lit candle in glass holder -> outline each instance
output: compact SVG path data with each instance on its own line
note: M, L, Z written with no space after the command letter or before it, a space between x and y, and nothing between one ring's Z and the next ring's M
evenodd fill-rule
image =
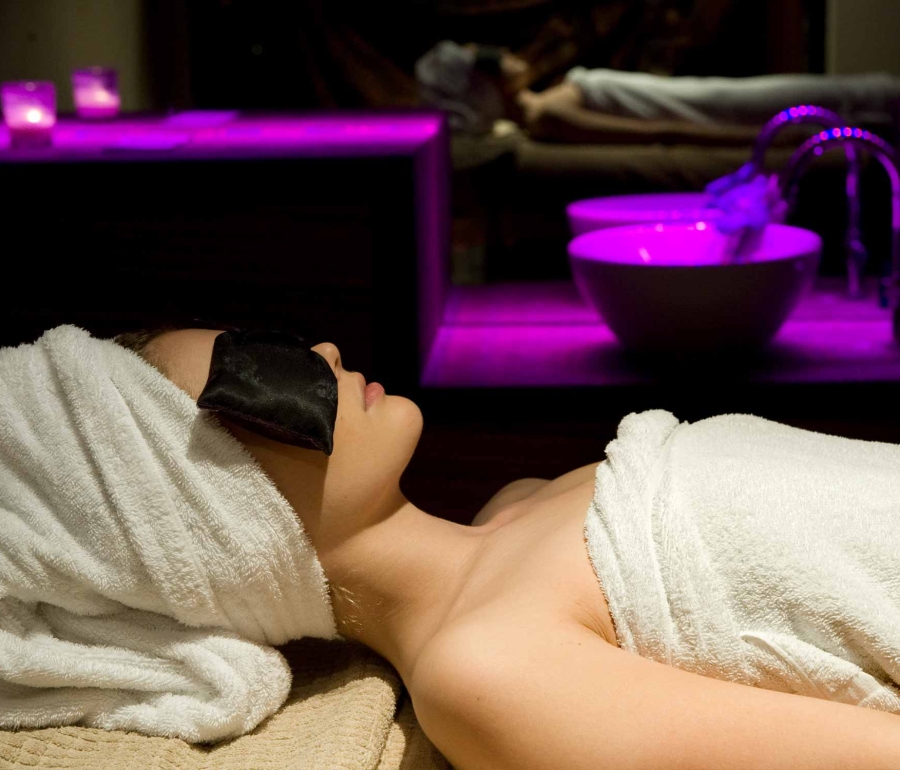
M93 67L73 71L72 76L74 99L77 115L83 119L93 120L110 119L118 116L120 108L120 97L118 89L117 74L116 69L100 67Z
M56 95L54 83L46 81L19 81L3 83L0 87L0 97L5 122L10 132L11 144L12 148L45 147L52 143L52 130L56 122Z

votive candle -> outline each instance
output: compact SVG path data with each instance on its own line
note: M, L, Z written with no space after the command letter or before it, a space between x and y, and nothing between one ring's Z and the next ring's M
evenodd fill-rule
M5 122L10 132L11 144L12 148L26 148L45 147L52 144L52 130L56 122L56 93L54 83L47 81L15 81L3 83L0 87L0 98Z
M111 119L118 116L121 102L118 87L117 73L115 69L103 67L91 67L73 71L72 78L74 101L77 115L82 119L93 120Z

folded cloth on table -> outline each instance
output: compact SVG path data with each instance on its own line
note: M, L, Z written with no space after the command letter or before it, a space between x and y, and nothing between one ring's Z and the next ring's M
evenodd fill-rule
M585 520L585 536L594 569L606 594L620 646L636 654L695 673L754 686L900 713L900 445L841 438L798 429L748 415L723 415L688 425L663 410L627 415L596 472L595 494Z
M64 326L46 332L36 343L0 350L0 728L19 728L77 724L206 742L244 734L278 709L290 691L291 673L282 655L270 646L305 636L334 638L336 631L324 572L295 512L240 443L158 370L113 341L95 339L79 328Z

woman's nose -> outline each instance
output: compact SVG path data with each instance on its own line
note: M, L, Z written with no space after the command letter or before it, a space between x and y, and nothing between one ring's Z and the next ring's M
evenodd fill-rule
M328 342L324 342L311 347L312 350L323 357L335 371L341 366L340 357L340 352L335 344Z

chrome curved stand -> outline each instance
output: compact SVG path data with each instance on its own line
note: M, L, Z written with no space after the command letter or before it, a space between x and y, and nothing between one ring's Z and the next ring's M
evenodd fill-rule
M867 258L867 252L861 239L859 190L860 158L853 143L846 143L847 173L846 186L848 216L845 245L849 297L860 297L862 292L862 277ZM755 141L750 162L757 173L764 173L766 152L777 134L786 126L792 124L814 124L831 129L845 127L846 121L833 111L814 105L798 105L782 111L765 124Z
M896 151L884 140L863 128L843 127L820 132L806 141L791 157L778 177L782 196L790 206L797 195L797 183L815 158L837 147L858 147L877 157L889 176L891 187L891 225L892 229L891 250L891 273L882 282L887 302L893 313L893 329L895 342L900 343L900 173Z

